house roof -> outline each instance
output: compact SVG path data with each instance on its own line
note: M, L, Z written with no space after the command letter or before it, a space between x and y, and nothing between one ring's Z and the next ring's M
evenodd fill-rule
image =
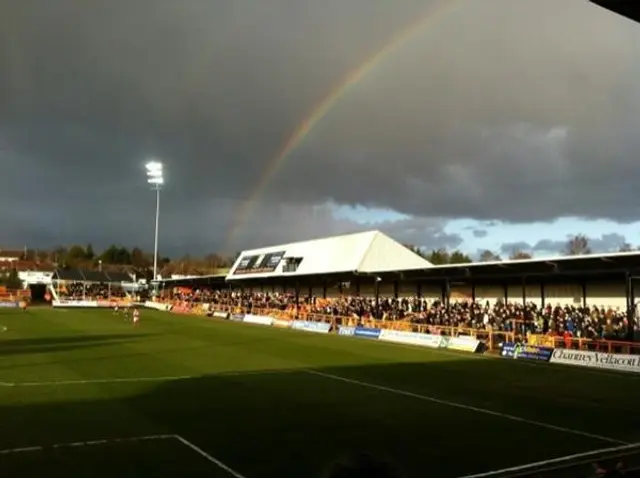
M133 280L132 279L131 275L126 272L114 271L105 271L104 273L107 278L108 278L109 282L130 282Z
M79 282L84 281L84 277L80 270L74 269L58 269L54 271L53 278L58 280L67 281L75 281Z
M4 249L0 248L0 259L19 259L23 257L25 253L24 254L24 250L16 250Z
M4 268L6 267L14 269L18 271L29 271L48 272L52 272L55 270L55 266L51 263L46 262L30 261L26 261L19 259L13 261L0 261L0 268Z
M406 270L417 270L432 267L431 263L413 252L406 247L377 230L299 242L244 251L240 255L227 276L227 280L257 279L261 278L303 276L323 274L350 273L377 273L401 269ZM289 269L286 263L298 261L296 269Z

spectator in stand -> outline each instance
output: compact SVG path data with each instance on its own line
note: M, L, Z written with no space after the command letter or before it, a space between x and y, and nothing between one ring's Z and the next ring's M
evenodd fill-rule
M560 336L568 335L576 338L622 340L626 337L629 325L625 311L604 306L594 307L561 306L548 304L543 308L533 303L518 303L466 301L451 303L448 308L442 301L416 297L397 298L379 298L377 303L374 297L343 296L338 298L299 297L298 312L364 319L374 319L391 321L402 320L434 327L455 327L473 329L512 332L523 336L530 333ZM174 299L185 302L202 303L238 308L245 310L266 309L296 313L295 294L279 293L242 293L228 290L216 291L205 289L198 289L187 293L175 294Z
M97 283L72 282L60 287L60 298L70 300L105 300L111 298L122 298L126 297L126 292L119 286L114 284L109 287L109 284Z

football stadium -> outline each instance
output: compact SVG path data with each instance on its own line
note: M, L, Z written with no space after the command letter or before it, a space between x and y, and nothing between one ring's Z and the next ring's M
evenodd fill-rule
M153 280L143 284L130 272L96 268L20 266L23 253L0 253L0 291L0 477L202 477L225 478L328 477L443 478L640 476L640 301L640 251L436 265L384 233L376 230L241 251L227 273L163 279L157 275L158 215L162 165L156 164L151 178L157 193ZM591 0L596 5L637 22L640 8L629 0Z
M639 253L435 267L383 233L373 231L242 252L227 275L163 281L158 297L145 299L83 271L55 271L47 291L52 304L21 308L25 299L7 290L0 310L2 367L0 382L0 468L3 476L39 476L43 468L51 476L233 476L237 477L340 476L336 470L368 469L367 476L592 476L599 468L640 467L637 398L640 394L640 347L632 341L637 325L633 278L640 268ZM140 322L133 322L129 309L140 310Z

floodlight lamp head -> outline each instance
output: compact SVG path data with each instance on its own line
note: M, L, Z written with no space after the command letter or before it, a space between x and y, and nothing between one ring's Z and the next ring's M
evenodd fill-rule
M163 166L161 162L155 161L150 161L145 165L147 177L148 184L152 185L154 189L159 189L164 183L163 170Z
M158 172L162 173L163 169L163 164L157 161L151 161L145 164L145 166L148 172Z
M157 186L164 184L164 180L163 177L159 176L153 177L155 176L149 176L147 180L149 184L155 185L159 185Z

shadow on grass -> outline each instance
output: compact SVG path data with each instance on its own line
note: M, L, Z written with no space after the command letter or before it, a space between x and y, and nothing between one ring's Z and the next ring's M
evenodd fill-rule
M520 377L513 374L524 370L508 361L459 359L446 362L436 362L325 367L309 370L261 371L213 375L156 383L149 382L76 385L52 388L11 388L11 397L1 398L6 390L0 389L0 448L5 448L155 434L180 434L249 478L315 477L336 458L365 451L397 466L405 477L452 477L612 446L602 441L427 400L426 396L603 435L628 435L637 431L640 415L616 408L616 404L640 395L637 383L628 383L618 377L576 375L573 370L549 372L547 367L533 367ZM118 463L118 456L112 456L113 468L99 468L92 476L149 476L119 473L132 463ZM342 381L335 377L372 383L421 395L412 397ZM28 458L31 467L50 467L34 454ZM12 461L12 455L0 456L0 477L4 466ZM45 390L52 398L43 404L41 398L36 398ZM190 464L185 462L183 476L206 476L187 473ZM73 462L63 476L73 476ZM47 476L58 476L48 468Z
M0 356L4 355L31 354L38 353L61 352L70 351L80 348L94 347L100 345L128 341L150 336L147 334L103 334L101 335L93 335L58 337L52 337L21 339L13 339L5 341L0 341Z

